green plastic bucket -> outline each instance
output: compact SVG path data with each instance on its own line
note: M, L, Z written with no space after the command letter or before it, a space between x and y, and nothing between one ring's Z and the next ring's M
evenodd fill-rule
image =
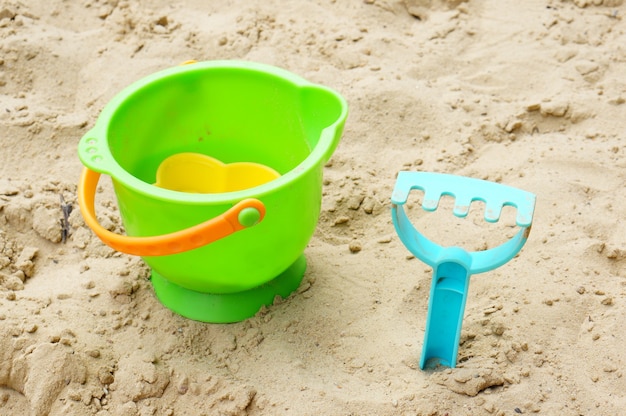
M122 91L106 105L93 128L79 141L78 154L84 166L79 188L79 203L86 222L103 241L119 251L140 255L152 270L152 280L156 295L165 306L186 317L205 322L236 322L252 316L263 306L271 304L276 296L286 297L299 286L306 267L303 253L316 228L321 205L322 171L339 142L347 114L347 104L339 94L328 88L311 83L283 69L256 63L236 61L207 61L167 69L139 80ZM194 152L217 158L225 163L255 162L275 169L281 176L265 184L241 191L209 194L178 192L154 186L158 166L167 157L184 152ZM100 174L111 175L126 236L111 233L98 225L94 206L95 190Z

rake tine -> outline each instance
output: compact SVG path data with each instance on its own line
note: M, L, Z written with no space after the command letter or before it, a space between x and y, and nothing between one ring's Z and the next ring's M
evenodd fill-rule
M485 221L492 223L498 222L500 218L503 205L501 201L496 201L488 200L486 203L484 217Z
M461 218L465 218L468 214L470 210L471 203L476 199L471 197L471 195L463 193L464 194L457 194L455 200L455 204L453 214L457 217Z
M438 208L439 202L442 196L442 192L440 190L427 188L424 192L424 195L422 205L423 209L430 212L434 211Z

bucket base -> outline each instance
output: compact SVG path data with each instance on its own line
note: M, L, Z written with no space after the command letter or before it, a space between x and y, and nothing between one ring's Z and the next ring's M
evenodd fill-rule
M163 305L180 315L193 320L210 323L230 323L242 321L255 315L262 307L271 305L277 295L286 298L299 287L306 268L306 257L302 254L288 269L272 280L258 287L241 292L225 294L214 294L198 292L181 287L172 283L152 270L151 280L157 297Z

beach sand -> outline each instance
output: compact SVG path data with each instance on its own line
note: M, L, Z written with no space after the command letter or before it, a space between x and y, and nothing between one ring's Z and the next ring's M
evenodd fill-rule
M626 159L626 7L621 0L530 1L465 0L238 1L4 0L0 2L0 415L126 415L618 415L626 408L626 196L624 192ZM153 293L147 266L139 258L118 253L104 245L83 222L77 204L77 184L82 167L76 152L79 139L93 126L103 106L122 89L145 76L188 60L236 59L272 64L338 91L349 103L350 111L341 143L324 170L323 202L317 230L305 252L309 266L299 291L244 322L225 325L200 323L180 317L161 305ZM521 253L501 268L471 277L457 369L419 370L432 270L413 256L397 238L390 215L390 199L397 173L404 170L449 173L494 181L534 193L538 197L532 231ZM479 203L467 220L456 219L445 207L430 215L411 201L410 214L416 227L440 243L481 251L512 237L515 224L482 222ZM111 183L103 179L96 203L100 220L109 230L123 231ZM63 243L62 204L71 204L67 241Z

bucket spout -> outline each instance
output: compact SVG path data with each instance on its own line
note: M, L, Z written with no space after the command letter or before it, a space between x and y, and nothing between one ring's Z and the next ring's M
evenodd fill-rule
M347 104L344 98L330 89L319 85L309 85L302 88L301 93L301 107L300 111L302 123L306 138L309 144L311 149L319 148L323 150L322 160L325 164L330 158L338 145L347 115Z

